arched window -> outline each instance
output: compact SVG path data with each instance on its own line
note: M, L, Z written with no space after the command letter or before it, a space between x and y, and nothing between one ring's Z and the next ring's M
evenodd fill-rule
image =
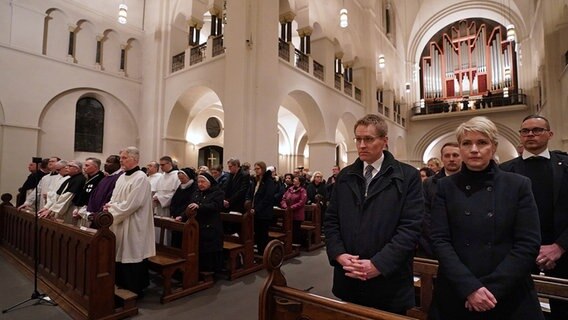
M96 98L86 97L78 100L76 105L75 126L75 145L74 150L78 151L102 153L103 147L104 119L104 107Z

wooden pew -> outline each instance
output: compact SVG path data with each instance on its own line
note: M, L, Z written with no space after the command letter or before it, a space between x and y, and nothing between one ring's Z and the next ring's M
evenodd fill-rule
M172 218L155 216L154 221L155 227L161 229L156 244L156 256L148 258L150 268L160 274L163 278L163 285L164 289L161 299L161 303L166 303L199 291L212 287L214 284L213 278L211 274L206 274L200 275L199 268L199 256L198 252L199 244L199 227L195 217L195 211L188 210L186 213L189 218L185 223L179 222ZM166 230L175 231L182 233L182 248L177 248L173 247L166 244ZM182 274L181 288L172 288L172 278L176 270Z
M424 320L427 319L428 314L432 300L434 280L437 274L438 266L438 262L435 260L420 258L415 257L413 265L414 273L419 279L415 284L416 294L419 299L419 305L407 311L407 315L415 318Z
M66 312L74 319L121 319L138 314L135 294L128 291L115 289L115 235L108 229L114 220L110 213L101 213L95 220L102 227L97 230L77 227L46 219L38 219L38 275L46 293ZM34 267L34 240L35 230L34 226L35 214L28 211L19 211L14 207L2 203L0 207L0 242L2 251L21 264L23 270L33 273Z
M419 258L414 258L414 273L420 278L416 285L420 301L420 305L408 311L407 315L420 319L426 319L431 305L433 295L434 279L436 278L438 267L438 262L434 260ZM538 296L542 298L553 298L568 301L568 279L563 279L538 275L532 275L534 281Z
M280 241L272 240L266 248L264 255L264 264L269 274L261 290L259 297L259 320L283 320L306 319L334 319L351 320L360 319L393 320L414 319L404 316L394 314L376 309L357 305L336 300L316 295L300 290L288 287L283 274L280 269L285 255L285 249Z
M286 260L294 257L299 255L299 250L296 250L293 245L292 222L293 218L292 211L284 209L278 207L274 207L273 210L277 223L272 225L269 230L269 239L275 239L280 240L283 244L285 252L285 256L284 257Z
M263 268L261 259L255 259L254 250L254 227L253 214L248 210L245 214L231 213L220 213L224 224L238 225L238 236L226 234L224 240L223 247L226 259L227 277L231 280L257 271Z
M321 210L320 206L316 204L310 205L305 205L305 219L302 223L301 228L305 241L302 245L302 249L309 252L310 251L317 250L325 245L321 238Z

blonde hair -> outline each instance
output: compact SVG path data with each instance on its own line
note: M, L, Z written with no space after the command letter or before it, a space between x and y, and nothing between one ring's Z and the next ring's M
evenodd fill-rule
M498 141L497 137L498 131L496 125L492 121L487 118L483 116L478 116L472 118L466 122L460 124L456 130L456 135L457 141L461 144L462 139L466 132L479 132L487 136L492 142L496 146L498 145Z

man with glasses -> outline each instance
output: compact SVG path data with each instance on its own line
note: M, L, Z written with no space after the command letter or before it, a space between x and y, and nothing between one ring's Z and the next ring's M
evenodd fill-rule
M514 172L530 178L532 182L532 191L537 204L540 218L542 244L535 263L535 273L540 271L550 276L568 279L568 255L564 253L568 247L568 156L564 153L556 151L549 151L548 143L553 136L549 122L546 118L539 115L530 115L523 119L519 132L521 144L525 148L520 156L502 164L501 168L506 171ZM568 303L560 300L550 299L551 319L568 319Z
M397 161L391 153L386 150L388 128L386 122L377 115L370 114L357 121L354 127L355 141L359 157L354 163L346 167L338 174L324 221L328 259L334 268L333 293L342 300L404 315L415 303L412 266L416 244L421 232L424 206L420 176L418 170L411 166Z

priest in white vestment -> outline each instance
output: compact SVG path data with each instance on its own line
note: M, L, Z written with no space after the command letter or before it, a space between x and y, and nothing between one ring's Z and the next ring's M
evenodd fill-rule
M116 283L118 287L130 290L142 297L143 291L149 284L148 264L147 258L155 255L155 244L151 189L145 173L138 167L139 157L139 150L134 147L128 147L120 152L120 162L124 173L118 178L110 201L105 205L103 210L107 211L113 215L114 221L110 228L116 236Z
M161 216L170 217L170 208L171 200L176 190L180 184L177 174L178 170L174 169L172 158L168 156L160 158L159 164L163 173L157 181L156 184L156 189L153 198L156 209L156 215Z

